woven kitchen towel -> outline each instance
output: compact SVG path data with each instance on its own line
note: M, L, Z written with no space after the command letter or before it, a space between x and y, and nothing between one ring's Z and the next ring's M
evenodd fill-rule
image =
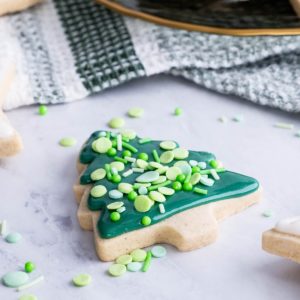
M138 20L121 16L89 0L47 0L41 5L18 14L0 18L0 69L3 64L1 60L11 59L15 61L18 69L17 80L5 104L6 109L34 103L62 103L81 99L89 95L120 84L132 79L161 73L165 73L184 77L204 87L226 94L237 95L257 103L280 108L284 110L296 112L300 111L300 36L262 37L241 37L223 36L166 28Z

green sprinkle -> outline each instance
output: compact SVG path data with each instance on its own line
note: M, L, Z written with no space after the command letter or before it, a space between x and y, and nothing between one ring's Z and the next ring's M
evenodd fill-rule
M108 148L107 155L111 157L112 157L116 155L117 154L117 150L114 148L110 148L109 150Z
M133 192L133 186L131 184L127 183L119 183L118 188L118 190L124 194L129 194L132 190Z
M124 202L120 201L116 201L118 202L113 202L107 205L107 209L111 210L115 210L123 206L124 204Z
M133 250L130 254L132 257L133 262L143 262L146 258L147 254L145 250L139 249L135 249L137 250Z
M179 181L175 181L174 183L173 181L172 188L176 191L180 191L182 189L182 185Z
M180 168L178 167L170 167L166 172L166 176L168 179L173 181L176 180L177 176L181 174L182 172Z
M211 174L211 170L213 169L208 169L204 170L200 170L200 174L203 175L209 175ZM226 169L224 168L216 168L218 169L214 169L217 173L221 173L226 171Z
M156 150L154 149L152 152L153 157L155 161L155 162L160 163L160 159Z
M119 172L123 171L125 168L125 166L123 162L116 160L118 161L111 162L110 165L111 168L114 168Z
M175 190L171 188L165 187L159 187L158 190L161 194L169 196L173 195L175 192Z
M130 109L129 110L127 113L129 117L134 118L139 118L143 116L144 112L145 111L141 108L137 107L134 107Z
M122 255L116 259L116 263L119 264L126 265L132 262L132 256L127 254L126 255Z
M171 184L172 183L169 179L168 181L166 181L160 184L154 185L153 185L150 187L148 189L149 192L155 190L159 189L161 187L167 186Z
M14 232L16 233L11 233L7 235L6 234L5 240L6 242L11 244L15 244L21 241L22 239L22 237L20 233Z
M125 150L124 152L123 150L122 156L123 158L127 157L131 157L132 155L132 154L129 150Z
M35 264L32 262L28 261L27 263L26 261L24 268L26 273L30 273L34 271L36 268Z
M183 190L186 191L192 191L193 189L193 185L189 182L184 182L183 186Z
M136 134L137 135L135 131L130 129L123 129L121 132L122 138L126 138L127 140L131 140L136 138Z
M119 162L125 163L126 165L127 161L127 160L118 156L114 156L114 160L115 160Z
M185 181L186 177L186 175L184 174L180 174L176 176L176 181L180 181L178 182L183 183Z
M106 170L102 168L101 168L94 170L90 175L91 179L94 181L100 180L104 178L105 178L106 174Z
M226 116L222 116L218 118L218 121L222 123L227 123L228 119Z
M166 248L162 246L158 245L156 246L154 246L151 250L152 256L158 258L160 258L166 256L167 252Z
M184 179L184 183L186 183L190 182L191 177L191 173L188 173L186 176L185 181ZM176 176L176 178L177 178L177 177Z
M196 187L195 187L193 191L196 193L205 195L209 192L207 190Z
M193 166L192 169L192 174L196 173L200 173L201 170L199 166Z
M153 204L153 202L148 196L144 195L139 195L135 198L134 202L134 206L135 208L138 212L146 212L150 210Z
M142 266L143 265L139 262L132 262L127 265L127 270L130 272L137 272L141 270Z
M167 164L173 161L174 157L174 153L171 151L166 151L162 153L159 159L161 163L166 164Z
M136 178L136 181L140 183L147 183L152 182L158 180L158 179L160 175L158 171L149 171L147 172L146 172Z
M108 125L110 128L117 129L123 127L125 124L125 122L123 118L116 117L118 118L113 118L109 121Z
M211 167L215 169L218 168L219 163L218 162L217 160L210 160L209 163Z
M111 180L112 175L111 172L111 168L109 164L105 164L105 167L106 175L109 181L110 180Z
M161 176L159 176L159 178L151 183L154 184L154 185L162 183L166 181L167 179L167 177L163 175Z
M90 192L91 196L95 198L99 198L104 196L107 192L107 190L105 186L103 185L97 185L93 187Z
M105 153L112 147L112 143L109 138L105 137L101 137L97 139L92 143L92 148L95 152L100 153Z
M148 216L143 216L141 221L142 225L147 226L149 226L150 225L152 221L150 217Z
M175 160L176 159L186 159L189 155L189 151L183 148L177 148L173 150Z
M149 158L147 153L139 153L138 158L144 160L144 161L148 161Z
M147 161L141 159L137 159L136 162L135 161L137 167L139 168L146 169L148 166L148 162L145 162Z
M176 148L177 146L175 142L173 141L162 141L160 144L160 148L164 150L172 150Z
M74 276L72 280L74 285L78 287L83 287L89 285L91 283L92 277L88 274L80 274L78 275Z
M132 191L128 194L127 198L128 196L128 200L133 201L134 201L138 194L134 191Z
M197 185L195 184L199 183L201 177L200 173L195 173L191 176L190 183L193 185Z
M48 110L47 106L45 105L41 105L40 104L39 109L38 111L39 115L44 116L47 114Z
M150 266L152 257L151 251L147 251L147 253L142 269L143 272L147 272Z
M174 114L176 116L180 116L182 113L183 112L181 108L177 107L176 109L175 107Z
M123 193L122 193L119 191L115 189L114 190L110 190L109 193L109 197L112 199L119 199L123 197Z
M165 196L161 193L157 191L150 191L149 196L151 200L158 202L165 202L166 200Z
M116 212L112 212L110 215L110 217L111 221L115 222L119 221L121 217L120 213Z
M109 271L109 274L115 277L118 277L122 275L126 272L126 266L122 264L112 264L109 268L108 273Z
M27 273L19 271L15 271L17 272L10 272L6 274L2 277L2 282L3 282L5 286L15 288L17 288L27 283L29 279L29 277Z
M64 137L66 138L62 138L59 142L60 145L64 147L70 147L76 145L77 141L75 138L71 137Z
M299 139L300 135L300 131L299 131L295 133L295 137L298 137Z
M137 153L138 151L138 149L128 143L124 142L122 142L122 146L127 149L134 153Z
M35 295L31 294L26 294L21 296L17 299L20 300L38 300L38 299Z
M267 211L264 211L262 215L267 218L272 217L274 214L274 212L270 210L265 210Z
M152 140L148 138L144 138L139 140L139 144L144 144L152 142Z
M293 124L283 123L276 123L274 126L277 128L286 129L290 129L290 130L294 128L294 125Z

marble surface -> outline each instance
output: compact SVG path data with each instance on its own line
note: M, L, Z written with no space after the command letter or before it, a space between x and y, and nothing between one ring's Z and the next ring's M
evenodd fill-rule
M251 104L246 101L213 93L180 79L159 76L146 80L137 81L73 104L51 106L47 116L41 118L37 113L37 107L22 108L8 113L8 117L23 137L25 148L21 154L13 158L0 160L0 218L8 221L10 231L19 231L23 236L23 241L12 246L0 238L0 275L21 268L25 261L32 260L37 266L36 276L41 273L46 277L44 282L26 292L33 293L43 300L94 299L240 299L298 299L300 291L300 266L287 260L268 254L261 250L261 234L281 218L300 214L300 189L298 171L300 167L300 138L295 138L294 131L273 128L275 122L290 122L300 129L299 115L293 115ZM71 190L76 177L75 162L80 146L92 131L106 127L107 120L115 116L124 116L128 108L139 105L145 109L145 116L141 119L126 119L127 127L135 129L141 136L150 136L157 139L173 138L187 148L212 151L229 168L258 178L264 188L264 201L241 213L220 223L220 235L216 243L205 248L187 253L181 253L169 246L167 258L154 261L148 273L127 274L121 278L111 278L105 273L110 264L98 261L94 249L92 233L81 230L76 219L77 207ZM74 288L70 281L73 276L84 271L93 275L93 283L85 288ZM22 294L0 285L0 300L16 300ZM65 136L77 137L78 145L71 148L59 147L58 140ZM223 115L229 118L242 114L245 121L238 123L230 121L224 125L216 119ZM178 118L171 115L176 106L181 106L185 113ZM263 217L262 212L271 209L275 214L270 218Z

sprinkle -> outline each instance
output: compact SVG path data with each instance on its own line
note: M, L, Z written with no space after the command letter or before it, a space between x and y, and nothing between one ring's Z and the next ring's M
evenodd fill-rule
M115 155L114 160L125 163L126 165L127 161L127 160L118 156L116 156Z
M126 265L132 262L132 256L130 255L127 254L119 256L116 260L116 263L124 265Z
M17 299L20 300L38 300L38 299L35 295L31 294L25 294L21 296Z
M125 122L123 118L119 118L119 117L117 118L113 118L108 122L108 126L111 128L116 129L120 128L124 126Z
M211 174L211 173L213 170L217 173L225 172L227 170L224 168L216 168L218 169L213 169L201 170L200 173L202 175L207 175Z
M18 290L18 292L28 288L32 287L37 284L43 281L44 280L44 276L40 275L42 276L40 276L28 283L21 286L16 289L17 292Z
M186 183L190 182L191 176L192 175L190 171L186 176L185 181L184 179L184 183Z
M142 272L147 272L150 266L152 257L151 251L147 251L147 254L142 268Z
M193 191L196 193L201 194L207 195L206 194L209 192L207 190L196 187L195 187Z
M295 133L295 135L296 137L300 137L300 131L299 131Z
M126 156L124 157L126 161L134 163L136 160L136 159L137 158Z
M106 137L106 135L107 135L105 131L101 131L99 134L99 137Z
M153 257L160 258L166 256L167 252L165 247L159 245L155 245L157 246L152 247L151 252L153 256Z
M199 165L200 169L206 169L207 165L206 162L198 162L198 167Z
M25 263L24 268L24 269L26 273L30 273L34 271L36 268L35 264L33 262L29 261Z
M115 132L111 132L110 136L112 137L116 137L117 135L117 133Z
M126 211L126 207L124 206L121 207L116 210L118 213L124 213L122 212Z
M133 250L130 254L132 256L133 262L143 262L146 258L147 254L145 250L141 249L135 249L137 250Z
M108 179L109 180L110 180L112 175L111 172L111 168L109 164L105 164L105 167L106 175Z
M143 186L140 186L138 189L138 193L141 195L147 195L148 191L147 187Z
M214 180L209 178L206 178L202 176L200 178L200 182L204 185L208 186L212 186L214 184Z
M104 196L107 192L107 190L105 186L103 185L95 185L90 191L90 195L95 198L100 198Z
M277 123L274 125L276 128L287 129L293 129L294 127L294 125L293 124L283 123L279 123L281 122Z
M198 165L198 162L195 160L190 160L189 162L190 166L192 166L193 167Z
M128 143L124 142L122 142L122 146L127 149L134 153L137 153L138 151L139 150Z
M242 122L244 119L243 115L236 115L238 116L234 116L232 119L233 121L238 122Z
M165 212L165 208L163 203L160 203L159 206L159 210L161 214L164 214Z
M262 215L267 218L272 217L274 214L274 212L270 210L267 210L263 212Z
M115 190L110 190L109 193L109 197L112 199L119 199L123 197L123 192L122 194L119 190L113 189ZM122 203L121 207L123 205ZM114 209L116 209L115 207Z
M211 174L215 180L219 180L220 178L215 169L212 169L211 172Z
M136 173L143 173L144 171L144 169L138 168L132 168L132 171Z
M126 266L121 264L114 264L110 266L108 271L110 275L115 276L113 277L117 277L123 275L126 271Z
M117 136L117 149L118 151L122 151L122 136L123 135L119 134Z
M66 138L62 138L59 142L59 146L60 145L64 147L71 147L75 145L76 145L77 141L75 138L71 137L64 137Z
M170 185L172 183L169 179L168 181L166 181L160 184L154 185L148 188L148 191L151 191L156 190L160 187L162 187Z
M152 152L153 157L156 162L159 163L160 163L160 159L156 150L154 149Z
M8 221L4 220L0 223L0 236L5 236L7 231L7 222Z
M218 121L222 123L226 123L228 121L227 117L223 116L222 116L218 118Z
M147 188L151 186L151 183L143 183L135 182L133 186L134 189L138 189L142 186Z
M110 139L112 133L108 131L106 135L107 138Z
M150 143L152 140L149 138L144 138L139 140L139 144L143 144Z
M114 167L112 167L111 170L112 175L118 174L118 170Z
M127 267L126 265L128 271L131 272L137 272L141 270L142 266L143 265L139 262L132 262L128 264L127 263Z
M133 170L131 169L128 170L122 174L123 177L127 177L133 174Z
M127 113L129 117L134 118L138 118L142 117L144 113L144 109L138 107L134 107L130 109L129 110Z
M175 107L174 114L176 116L180 116L182 113L183 112L181 108L177 107L176 109Z
M83 287L89 285L91 282L92 277L88 274L80 274L76 276L72 279L73 284L78 287Z
M27 283L29 279L29 277L27 273L19 271L15 271L17 272L10 272L6 274L2 277L2 281L4 285L8 287L15 288L19 287Z
M149 226L150 225L152 221L150 217L148 216L143 216L141 222L143 226Z
M45 105L41 105L40 104L39 109L38 111L39 115L44 116L47 114L48 110L47 106Z
M20 242L22 238L21 234L16 232L17 233L11 233L7 235L6 234L5 241L8 243L14 244Z
M115 210L121 208L124 204L124 202L120 201L115 201L117 202L113 202L107 205L107 209L110 210ZM120 193L119 190L118 192Z

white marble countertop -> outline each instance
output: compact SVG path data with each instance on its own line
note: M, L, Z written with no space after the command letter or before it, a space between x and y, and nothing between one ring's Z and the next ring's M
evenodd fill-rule
M46 117L37 116L37 107L22 108L8 113L8 117L23 137L25 148L21 154L13 158L0 160L0 219L7 219L11 231L19 231L23 236L23 241L12 246L0 238L0 276L21 267L26 260L33 260L37 266L36 274L43 274L46 281L25 292L36 294L40 300L99 299L241 299L245 300L262 299L299 299L300 287L300 265L269 254L261 250L261 233L270 228L278 219L299 214L300 210L299 158L300 148L300 139L294 136L294 131L273 128L275 122L290 122L300 129L299 116L261 107L242 100L213 93L180 79L159 76L146 80L139 80L73 104L50 106ZM263 186L265 197L264 201L239 214L220 223L220 234L217 242L205 248L187 253L181 253L169 246L167 258L154 261L148 273L128 273L120 278L111 278L105 273L110 264L100 262L95 254L92 233L81 230L76 218L77 208L71 188L76 178L75 162L81 144L95 130L106 128L107 121L113 116L125 116L126 111L133 106L141 106L146 110L143 119L126 119L127 127L134 129L142 136L150 136L157 139L173 139L188 148L213 152L231 169L258 178ZM74 288L70 282L74 275L86 272L93 276L92 284L84 288ZM0 286L0 300L17 300L20 294L11 289ZM65 136L77 137L78 145L70 149L58 146L58 140ZM240 123L230 121L224 125L216 119L223 115L229 118L241 114L245 120ZM178 106L185 110L181 117L172 116L173 109ZM270 208L275 214L270 218L263 217L262 213Z

